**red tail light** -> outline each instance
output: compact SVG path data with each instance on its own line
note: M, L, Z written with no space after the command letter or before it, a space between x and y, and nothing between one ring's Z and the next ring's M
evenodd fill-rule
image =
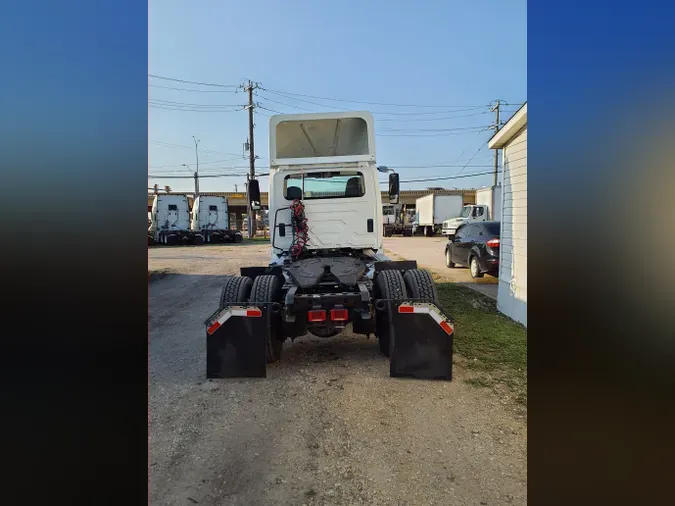
M332 321L347 321L349 316L348 310L346 309L332 309L330 312Z
M312 310L308 312L308 322L322 322L326 320L326 311L324 310Z
M488 240L486 243L488 247L493 248L499 248L500 244L500 240L495 238L495 239Z

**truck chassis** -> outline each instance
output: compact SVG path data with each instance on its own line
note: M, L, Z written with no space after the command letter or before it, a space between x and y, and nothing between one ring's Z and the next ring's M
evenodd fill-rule
M418 269L415 261L391 261L382 256L368 258L354 252L317 251L303 258L265 267L241 267L240 276L227 277L222 291L219 307L206 321L207 378L252 377L266 377L267 365L280 359L284 340L302 336L309 332L323 339L339 334L350 322L354 333L377 336L381 353L390 358L390 376L452 380L453 321L440 306L433 281L428 271Z

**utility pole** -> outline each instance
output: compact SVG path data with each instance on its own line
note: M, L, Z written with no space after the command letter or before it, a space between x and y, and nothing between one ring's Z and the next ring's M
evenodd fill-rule
M249 181L255 179L255 161L254 138L254 110L255 106L253 100L253 91L258 88L258 85L249 80L245 88L248 93L248 105L247 105L249 120L249 163L250 169L248 177ZM247 213L249 218L248 237L252 239L255 234L256 230L256 222L254 213L250 205L250 201L248 198L248 184L247 187Z
M198 198L199 194L199 186L198 165L199 161L198 160L198 143L201 141L197 140L193 135L193 139L195 143L196 161L196 170L194 174L195 184L195 192L194 196L195 202Z
M238 185L236 184L234 184L235 193L238 193Z
M494 128L496 134L499 130L500 126L500 109L501 101L496 99L496 105L492 108L492 112L496 112L496 118ZM494 159L494 186L497 186L498 178L498 160L499 150L495 148Z

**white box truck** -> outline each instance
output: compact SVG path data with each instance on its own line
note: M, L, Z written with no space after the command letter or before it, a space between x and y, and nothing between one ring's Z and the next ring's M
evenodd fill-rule
M231 230L229 224L229 212L227 200L224 196L206 196L200 195L194 203L191 218L190 229L194 236L195 244L225 242L240 242L244 239L239 231Z
M193 238L190 228L189 203L186 195L156 195L154 198L150 217L151 221L148 231L150 240L155 243L167 245L183 244L192 242Z
M444 221L442 227L442 234L449 237L453 237L460 226L469 223L485 221L500 221L501 217L501 186L483 188L476 191L476 204L468 204L462 207L458 214Z
M416 200L416 207L417 217L415 225L416 233L420 232L428 237L433 235L441 230L443 222L448 218L459 214L463 205L463 195L438 195L432 193Z

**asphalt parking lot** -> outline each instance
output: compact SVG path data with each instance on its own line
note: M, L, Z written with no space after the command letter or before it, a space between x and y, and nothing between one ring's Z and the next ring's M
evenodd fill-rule
M497 299L498 279L486 273L483 278L473 279L468 268L460 267L450 268L446 267L444 254L446 245L448 241L446 237L427 237L419 236L409 237L396 236L384 238L385 253L391 256L413 260L417 260L419 266L430 270L447 280L465 285L494 299Z

